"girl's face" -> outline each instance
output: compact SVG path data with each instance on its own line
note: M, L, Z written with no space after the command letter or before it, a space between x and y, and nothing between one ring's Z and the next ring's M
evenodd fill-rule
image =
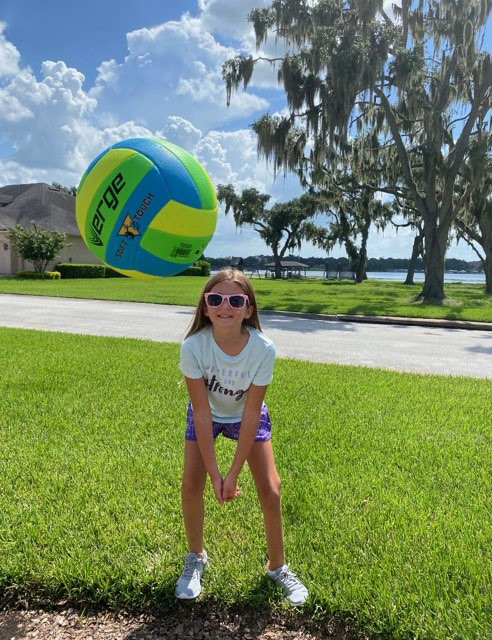
M210 320L215 327L227 329L242 325L244 319L250 318L253 312L253 307L247 303L241 308L230 307L228 300L224 299L219 307L208 307L204 300L203 312ZM244 291L238 283L231 281L225 281L214 286L209 293L216 293L228 295L239 294L244 295Z

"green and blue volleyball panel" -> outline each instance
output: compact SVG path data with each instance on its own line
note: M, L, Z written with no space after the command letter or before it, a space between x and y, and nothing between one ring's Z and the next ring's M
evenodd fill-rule
M135 138L119 142L101 153L90 165L81 179L76 198L76 219L81 234L89 249L103 262L126 275L143 279L174 275L192 265L203 253L214 233L217 221L217 201L214 188L205 170L191 154L170 142L154 138Z

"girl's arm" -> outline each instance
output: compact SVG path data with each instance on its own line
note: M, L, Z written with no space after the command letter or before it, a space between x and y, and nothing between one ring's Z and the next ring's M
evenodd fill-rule
M268 385L262 386L251 384L248 391L242 418L237 447L229 472L224 480L223 493L224 500L230 500L235 497L234 492L239 474L250 452L256 436L260 420L263 401L268 387Z
M193 416L198 446L206 469L211 479L215 494L220 504L223 504L222 491L222 477L218 468L215 452L213 436L212 418L206 390L203 378L194 379L184 376L187 386L193 409Z

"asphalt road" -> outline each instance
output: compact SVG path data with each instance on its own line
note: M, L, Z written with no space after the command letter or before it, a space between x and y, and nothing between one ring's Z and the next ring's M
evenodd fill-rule
M488 331L382 324L374 324L340 321L331 321L266 312L260 316L263 330L276 342L278 356L312 361L375 367L395 370L445 375L459 375L492 379L492 331ZM137 303L11 295L0 295L0 326L107 336L125 337L168 342L175 342L181 340L194 313L190 307Z

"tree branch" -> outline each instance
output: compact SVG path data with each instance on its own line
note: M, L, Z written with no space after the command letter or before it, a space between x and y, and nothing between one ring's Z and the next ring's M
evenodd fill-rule
M415 226L415 223L412 221L402 224L396 223L392 220L390 220L390 222L394 227L401 228L412 226Z
M452 200L455 180L463 161L464 156L467 149L471 132L481 109L487 92L492 85L492 64L489 57L489 59L482 83L476 89L470 113L455 146L449 154L448 160L445 164L446 171L439 220L441 224L447 222L449 225L456 214L452 205Z
M485 75L482 82L476 90L470 113L454 148L449 155L447 164L450 171L450 176L453 181L456 176L464 156L468 144L468 140L483 102L486 93L492 85L492 63L489 61Z
M463 120L465 120L469 117L470 113L467 114L467 115L460 118L455 119L451 121L448 125L450 127L454 124Z
M408 156L400 134L398 125L392 111L391 106L387 97L383 91L377 87L373 89L381 100L395 143L405 179L416 204L422 212L426 211L426 206L423 198L419 193L415 182L413 178Z
M268 62L272 64L276 62L283 62L284 59L282 57L278 58L268 58L260 56L254 59L255 64L258 61L264 61Z
M456 219L455 222L456 225L461 232L459 237L465 241L473 250L476 254L484 266L486 262L485 257L481 255L476 247L470 239L470 238L476 242L481 245L482 244L482 240L471 228L466 225L460 220Z
M457 228L463 233L465 233L470 238L476 242L481 245L483 241L483 238L468 225L460 219L456 219L455 223Z
M379 12L388 26L394 26L394 25L393 21L392 21L382 7Z

